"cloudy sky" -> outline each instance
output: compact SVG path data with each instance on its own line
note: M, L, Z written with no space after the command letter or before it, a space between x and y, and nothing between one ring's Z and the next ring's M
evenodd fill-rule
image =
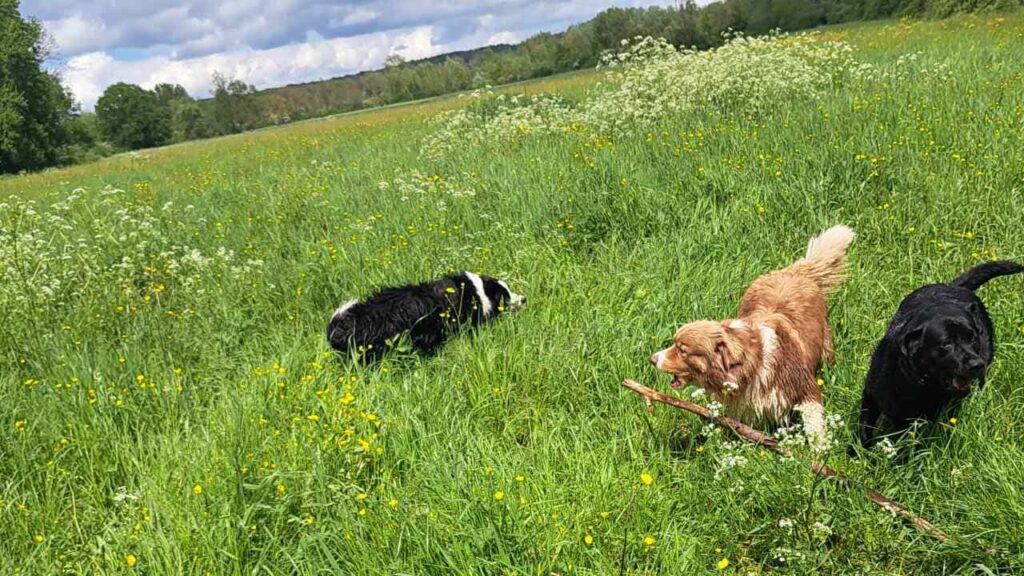
M316 0L225 0L219 2L188 0L22 0L22 12L41 21L57 45L50 66L59 70L83 107L89 111L107 86L120 80L148 87L160 82L181 83L194 97L208 97L214 71L243 80L262 88L333 77L381 66L386 56L395 52L410 60L502 42L517 42L539 31L560 31L611 6L669 5L674 0L358 0L331 2Z

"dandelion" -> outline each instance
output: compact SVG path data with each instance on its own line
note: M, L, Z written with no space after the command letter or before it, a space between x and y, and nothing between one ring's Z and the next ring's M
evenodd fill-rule
M358 516L362 517L366 516L367 512L368 511L364 508L360 508L357 513L359 515Z
M203 492L203 488L201 484L197 483L192 487L192 491L194 495L201 495Z
M825 383L825 382L822 378L818 377L816 381L818 386L821 387L823 387Z
M35 543L40 544L44 542L45 541L45 537L41 534L37 534L33 536L33 540Z
M495 501L502 501L504 498L504 492L499 490L494 493L493 497Z
M655 538L653 536L649 535L645 535L643 539L643 544L647 547L653 547L656 542Z
M125 556L124 561L126 565L130 568L134 567L137 562L137 557L133 554L130 553Z
M956 417L951 417L948 422L949 422L950 425L955 426L957 425L958 421Z
M518 475L514 477L514 480L517 482L523 482L525 478L521 475Z
M286 488L284 484L283 483L279 483L275 486L275 490L278 495L284 495L286 492Z
M584 537L584 542L587 546L591 546L593 543L593 538L590 534L586 534Z
M643 485L651 485L653 482L653 478L648 472L644 472L640 475L640 479Z
M398 507L399 501L396 499L390 499L387 504L390 508L395 509Z
M725 570L730 564L730 562L728 558L721 558L716 564L716 568L719 570Z
M16 420L14 424L17 431L24 431L26 427L27 422L24 418L20 420Z
M365 501L368 497L368 493L361 493L356 496L356 500L362 502L360 501Z

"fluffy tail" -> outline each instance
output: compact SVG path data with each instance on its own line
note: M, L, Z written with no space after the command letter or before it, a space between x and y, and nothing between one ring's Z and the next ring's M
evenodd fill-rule
M1024 272L1024 266L1012 261L1001 260L1001 261L989 262L973 267L951 282L952 285L968 289L972 291L976 290L991 279L1001 276Z
M822 289L827 290L839 286L845 277L846 259L846 250L855 237L854 231L849 227L842 225L837 225L826 230L818 236L810 240L805 257L794 263L791 267L814 280Z

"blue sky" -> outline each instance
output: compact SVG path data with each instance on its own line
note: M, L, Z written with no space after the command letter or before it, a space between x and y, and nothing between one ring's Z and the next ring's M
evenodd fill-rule
M502 42L517 42L539 31L560 31L611 6L672 5L673 0L437 0L360 0L341 2L310 0L225 0L218 2L159 0L22 0L22 13L40 20L56 44L51 67L57 69L85 109L89 110L108 85L122 80L148 87L160 82L181 83L194 97L208 96L214 71L243 80L260 88L333 77L381 66L386 56L396 52L409 60Z

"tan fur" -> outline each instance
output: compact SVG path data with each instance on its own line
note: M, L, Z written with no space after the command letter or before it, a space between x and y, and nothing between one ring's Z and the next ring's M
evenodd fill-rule
M694 383L704 388L734 416L751 425L787 424L794 409L814 416L804 423L810 434L820 434L822 398L815 376L822 362L832 362L832 340L827 320L826 293L841 283L845 269L845 251L854 238L854 231L844 226L834 226L810 241L806 256L785 268L762 275L748 288L740 302L738 318L721 321L698 321L683 326L676 332L672 346L651 357L658 369L674 375L674 381Z

